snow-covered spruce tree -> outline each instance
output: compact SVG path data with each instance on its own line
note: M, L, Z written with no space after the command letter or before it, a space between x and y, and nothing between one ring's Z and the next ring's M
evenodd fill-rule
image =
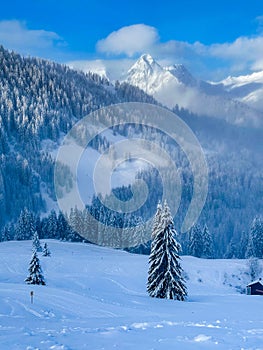
M32 256L32 259L31 259L28 271L29 271L29 275L25 280L26 283L29 284L45 285L46 284L42 273L42 269L41 268L39 258L38 260L37 252L35 251Z
M239 250L238 243L234 237L233 236L229 243L227 247L226 253L224 255L224 259L234 259L238 258L239 254Z
M33 251L42 252L42 248L40 242L39 237L37 232L35 232L32 239L32 249Z
M251 281L251 282L256 280L257 278L261 277L262 271L262 267L260 261L260 259L253 257L251 257L247 262L248 269L248 273L250 277Z
M152 238L153 240L159 228L161 222L162 208L161 202L159 200L157 207L157 208L153 221L152 236Z
M5 225L5 226L1 232L0 242L1 241L10 241L11 239L11 231L10 224L9 224Z
M70 235L72 231L71 227L69 226L68 219L67 215L62 213L60 211L57 219L57 232L58 239L59 239L63 241L68 240L68 238Z
M203 231L203 248L202 257L210 259L214 258L214 249L213 244L212 237L208 229L207 225L205 225Z
M241 237L238 248L238 258L243 259L245 258L248 245L248 233L245 231L243 231L241 235Z
M256 217L253 221L249 234L248 245L246 254L246 258L255 257L259 258L263 258L263 222L262 218L258 217Z
M42 255L45 257L50 257L51 255L51 253L48 247L47 243L44 243L43 251Z
M183 301L187 295L187 291L184 280L182 276L182 268L179 262L180 258L178 253L180 249L180 244L176 241L175 236L177 235L169 208L166 201L165 202L161 217L161 223L154 237L151 247L151 253L149 259L149 265L147 289L148 292L151 297L171 299Z
M203 253L203 240L202 233L201 229L199 225L194 225L191 229L189 235L189 239L188 254L197 257L201 257Z
M51 211L48 217L47 223L45 229L45 237L47 238L58 239L58 227L57 216L55 210L51 210Z
M33 236L36 230L35 223L35 219L33 213L26 209L22 210L24 211L21 211L20 215L16 224L15 231L15 240L25 240L32 239Z

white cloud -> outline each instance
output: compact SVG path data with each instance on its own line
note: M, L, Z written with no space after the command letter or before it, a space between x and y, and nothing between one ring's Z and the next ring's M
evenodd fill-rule
M228 43L218 44L214 44L207 48L207 54L217 59L221 59L225 61L230 67L230 71L237 74L256 70L263 70L263 36L260 35L255 37L241 37L237 38L234 42Z
M90 71L113 80L121 79L127 72L130 67L135 61L131 59L123 59L119 60L117 59L107 60L98 59L94 60L86 60L70 61L66 64L71 68L82 71L86 73Z
M47 31L43 30L36 30L28 29L25 22L23 22L16 20L12 20L8 21L0 21L0 41L2 45L6 48L14 50L24 54L36 54L41 51L49 49L61 45L65 45L65 44L60 36L54 32Z
M153 27L142 24L135 24L137 25L125 26L118 30L111 33L104 39L98 41L97 46L97 50L102 53L119 55L124 54L130 57L134 56L136 54L144 52L148 50L154 46L159 40L158 31Z
M167 65L177 63L182 63L197 77L205 79L223 79L227 75L247 74L251 71L259 70L263 70L263 33L259 31L256 37L239 37L234 42L206 45L199 42L192 43L175 40L161 41L159 37L158 30L154 27L143 24L136 24L123 27L118 30L111 33L105 38L98 41L96 46L97 50L101 57L110 55L111 59L104 60L69 62L72 67L81 69L85 71L94 70L102 74L106 74L114 79L119 78L124 74L133 63L133 59L144 53L150 53L158 62L165 62ZM62 58L66 61L67 52L62 47L66 45L62 38L55 32L43 30L29 29L26 23L16 20L9 21L0 21L0 42L5 48L14 50L20 53L49 58L57 58L60 62ZM263 16L260 16L255 19L262 28ZM120 55L126 58L119 59ZM117 59L112 59L115 55Z
M158 60L165 60L168 64L179 63L183 63L195 74L200 77L207 78L214 78L213 73L217 73L217 78L222 78L229 74L241 74L248 73L252 70L258 70L263 69L263 36L259 34L253 37L238 37L235 41L228 43L216 43L209 45L205 45L199 42L191 43L174 40L164 42L160 41L157 29L153 27L142 24L137 24L122 28L110 34L104 39L100 40L97 44L97 50L102 53L117 55L123 54L129 57L137 56L144 53L148 53ZM256 20L262 20L261 17Z
M263 36L260 36L251 38L247 37L241 37L237 39L232 43L214 44L210 46L209 50L210 54L219 57L227 59L235 59L240 60L240 59L248 61L255 61L262 58L263 52Z
M257 60L257 61L253 63L252 68L253 71L263 71L263 59L259 60Z

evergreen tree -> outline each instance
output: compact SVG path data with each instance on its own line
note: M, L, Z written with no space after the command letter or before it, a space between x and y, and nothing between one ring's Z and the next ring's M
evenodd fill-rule
M0 241L10 241L12 239L11 234L11 229L9 223L7 226L6 224L1 233Z
M82 236L84 231L83 218L83 212L76 207L70 213L70 214L69 218L71 227L72 227L73 231Z
M252 257L249 259L248 260L247 264L248 268L248 272L250 276L251 282L256 280L257 278L261 277L262 271L262 267L259 259L257 258Z
M241 235L241 237L239 245L238 254L238 258L243 259L246 257L246 253L248 246L248 235L247 231L243 231Z
M159 200L157 207L157 208L153 221L152 235L152 239L154 239L155 236L158 231L159 227L161 223L162 207L161 203Z
M146 244L147 238L146 239L147 236L142 218L131 215L128 220L127 215L126 214L125 221L125 227L123 231L123 234L126 239L127 243L127 248L128 246L132 247L136 247L140 246L143 247L144 244Z
M178 253L180 249L180 244L176 241L175 236L177 235L169 207L165 201L161 217L161 223L158 230L155 235L151 247L151 253L149 259L149 267L147 288L148 292L151 297L172 299L184 301L186 297L187 292L182 275L182 269L179 261L180 259Z
M229 243L227 247L226 254L225 252L224 258L227 259L233 259L238 258L239 254L239 250L238 243L234 238L233 236Z
M50 257L51 255L51 253L46 242L45 244L44 242L43 253L42 255L45 257Z
M32 239L33 236L36 230L35 223L35 219L33 213L26 209L24 209L21 213L17 222L15 229L15 240L25 240Z
M263 258L263 222L261 218L260 217L256 217L253 221L251 227L249 235L248 244L246 255L246 258L255 257L259 258Z
M68 240L68 236L70 235L71 231L71 229L68 223L68 221L64 214L60 211L58 216L57 223L58 239L63 240Z
M87 209L85 208L83 211L83 228L84 226L83 236L88 240L92 242L93 242L93 236L92 238L90 230L91 228L91 223L92 219Z
M45 238L58 239L58 227L57 216L55 210L51 210L51 211L47 219L46 224L44 228L45 234Z
M202 256L205 258L211 259L214 258L214 249L213 244L212 237L208 229L207 225L205 225L203 231L203 249Z
M43 238L42 236L41 238L42 230L42 224L41 219L39 215L36 215L35 218L35 224L36 232L38 233L39 239Z
M26 283L29 284L45 285L46 284L42 273L42 269L41 268L39 258L38 260L37 252L35 251L32 256L32 259L31 259L28 271L29 271L29 275L25 280Z
M33 251L42 252L42 248L40 243L38 234L39 233L35 232L32 239L32 249Z
M201 257L203 253L203 240L202 233L201 229L199 225L195 225L190 229L189 239L188 254L197 257Z

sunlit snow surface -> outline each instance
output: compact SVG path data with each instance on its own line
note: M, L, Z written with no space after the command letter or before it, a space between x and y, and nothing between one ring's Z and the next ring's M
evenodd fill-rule
M0 243L0 349L7 349L134 349L228 349L263 349L263 327L262 308L263 298L259 296L248 296L237 293L236 286L244 287L248 280L246 262L241 260L206 260L183 256L182 263L187 275L189 295L188 302L181 302L149 298L145 290L147 275L147 256L133 255L125 252L84 244L47 241L52 253L51 258L39 256L47 286L31 286L24 283L31 254L31 242L16 242ZM34 304L30 302L30 290L34 291Z

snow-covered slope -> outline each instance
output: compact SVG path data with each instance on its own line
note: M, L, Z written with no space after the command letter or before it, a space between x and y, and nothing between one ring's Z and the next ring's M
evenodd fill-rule
M220 85L211 84L207 82L199 81L193 77L183 65L176 65L168 67L161 67L150 55L146 54L141 56L138 60L129 70L126 77L127 82L140 88L149 94L154 96L158 101L172 109L176 104L197 114L212 117L222 118L233 124L242 125L259 125L262 121L262 114L249 107L244 103L232 99L230 94Z
M182 261L187 277L189 296L187 303L168 300L150 299L146 293L147 263L148 257L90 245L52 241L47 241L53 256L45 258L39 255L47 286L27 286L23 281L27 274L27 269L31 256L31 241L0 243L0 339L1 349L42 349L88 349L92 350L103 349L140 349L144 350L155 349L262 349L263 340L262 301L261 297L238 294L235 285L244 287L248 280L245 260L204 260L191 257L183 257ZM30 304L30 291L34 291L34 303Z
M164 71L165 70L169 72L176 78L177 78L178 82L180 82L188 86L197 86L198 84L198 82L182 64L175 64L170 66L164 67Z
M263 71L259 71L261 72L256 72L249 75L234 77L231 76L214 85L220 85L224 87L225 91L229 92L232 97L241 101L247 104L252 107L257 109L261 111L263 110Z

